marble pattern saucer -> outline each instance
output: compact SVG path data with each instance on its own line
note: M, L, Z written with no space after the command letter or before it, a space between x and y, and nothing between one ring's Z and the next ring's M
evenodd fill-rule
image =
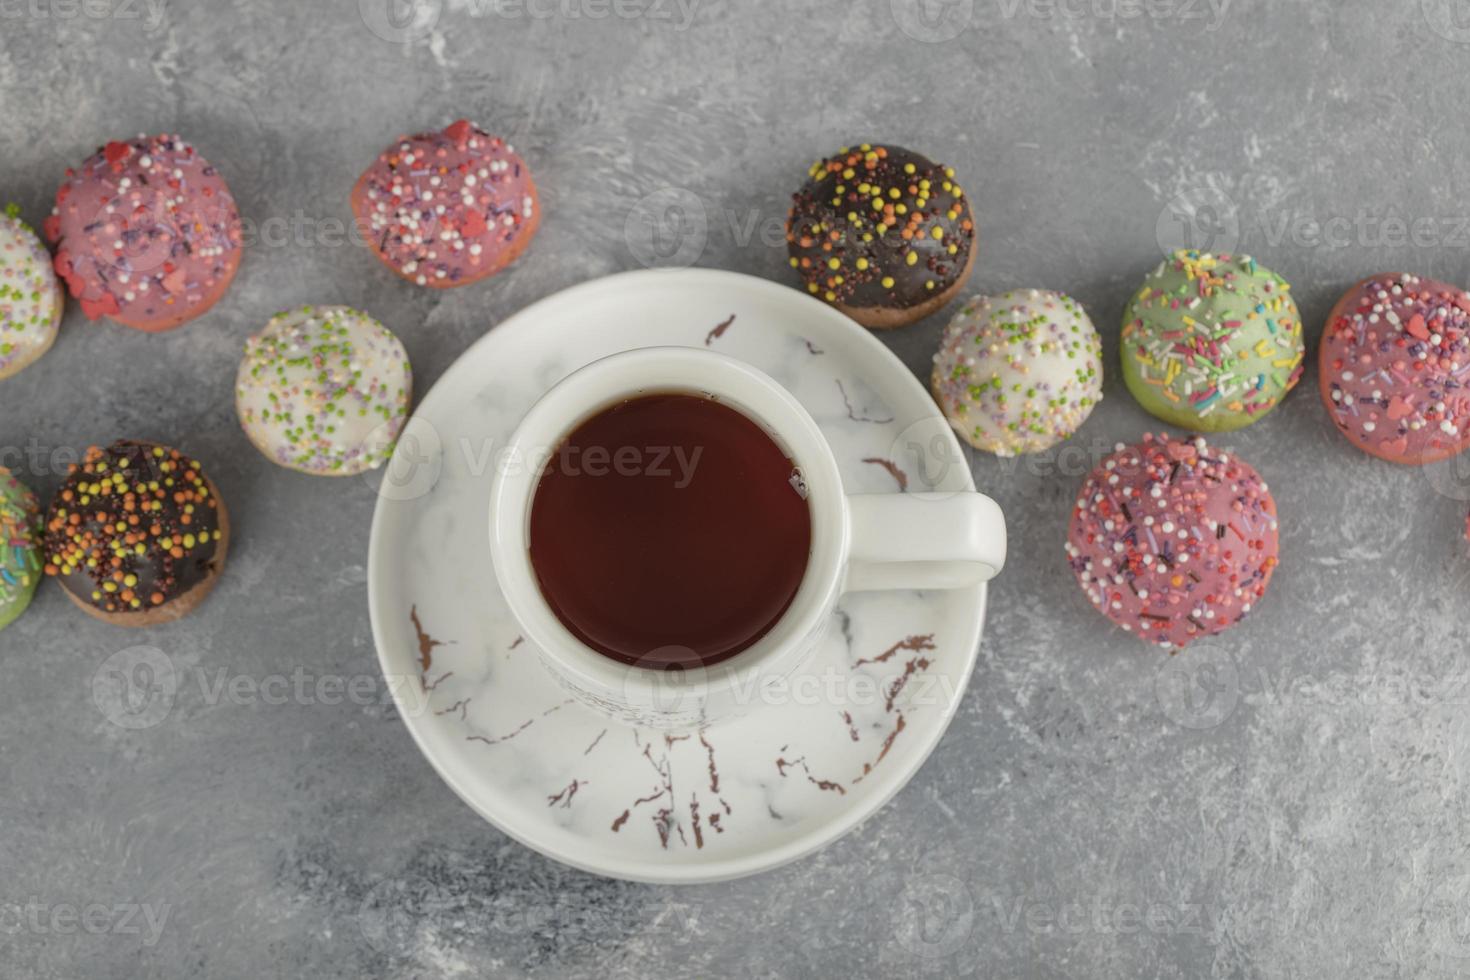
M524 412L555 382L593 360L627 349L661 345L707 347L752 363L788 388L814 417L834 447L848 492L974 490L960 447L921 384L876 338L838 312L791 288L748 276L708 270L632 272L590 282L538 302L492 329L444 374L411 418L384 475L370 537L369 607L380 661L410 733L446 782L479 813L509 836L555 859L598 874L645 882L692 883L734 878L779 866L829 843L878 809L904 785L935 747L958 705L975 662L984 616L986 589L858 594L845 597L823 647L789 683L753 692L744 715L682 736L624 727L567 698L527 647L497 590L488 550L486 501L505 443Z

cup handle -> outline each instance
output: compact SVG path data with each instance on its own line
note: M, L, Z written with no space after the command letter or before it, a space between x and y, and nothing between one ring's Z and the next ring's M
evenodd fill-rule
M851 495L848 499L851 546L845 588L846 592L900 589L950 589L970 587L997 576L1005 563L1007 544L1005 521L1000 507L989 497L976 492Z

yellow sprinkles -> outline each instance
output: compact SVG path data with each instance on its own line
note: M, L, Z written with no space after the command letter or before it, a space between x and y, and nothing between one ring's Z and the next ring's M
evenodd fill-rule
M213 558L222 539L219 506L198 463L176 450L141 442L119 441L106 448L90 447L79 466L74 466L50 507L44 527L45 574L60 578L69 591L107 613L136 612L159 606L188 592L214 572Z
M790 263L809 292L835 304L856 309L909 309L957 286L969 266L975 244L975 226L960 187L953 181L953 171L901 147L863 144L815 162L809 169L807 183L794 196L786 227Z
M1200 431L1229 431L1253 423L1276 406L1301 378L1305 348L1301 321L1287 281L1246 255L1235 256L1180 249L1156 268L1136 293L1125 316L1122 332L1124 374L1130 389L1146 409L1171 424Z

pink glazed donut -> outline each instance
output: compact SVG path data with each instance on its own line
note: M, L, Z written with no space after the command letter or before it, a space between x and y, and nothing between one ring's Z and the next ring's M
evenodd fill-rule
M1350 288L1329 314L1320 349L1320 386L1323 399L1338 428L1360 450L1392 462L1417 466L1449 458L1470 447L1470 295L1456 286L1397 272L1371 277Z
M508 144L462 119L440 132L403 136L379 156L357 181L350 198L360 232L376 254L393 272L422 287L447 288L471 284L508 266L527 247L539 226L538 194L528 167Z
M238 268L242 250L241 220L234 200L220 173L178 136L163 135L110 143L75 170L68 170L44 229L49 240L59 244L54 266L89 319L106 316L119 323L151 333L173 329L203 314L226 292Z
M1264 595L1279 558L1278 518L1275 502L1260 475L1245 462L1208 446L1202 436L1185 440L1145 435L1142 444L1120 447L1087 478L1075 504L1066 551L1075 576L1092 603L1115 624L1146 641L1176 650L1201 637L1218 634L1239 622Z

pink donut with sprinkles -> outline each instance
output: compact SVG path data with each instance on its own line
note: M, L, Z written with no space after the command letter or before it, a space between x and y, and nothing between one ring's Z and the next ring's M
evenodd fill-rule
M1323 399L1338 429L1359 449L1385 460L1406 465L1423 465L1451 457L1470 447L1470 294L1455 286L1407 274L1393 273L1371 277L1355 285L1340 299L1329 315L1320 350L1320 386Z
M1279 559L1278 510L1266 484L1253 467L1223 451L1212 449L1201 436L1186 440L1147 435L1139 445L1121 446L1086 479L1075 505L1066 548L1069 563L1088 598L1110 621L1144 640L1172 650L1181 649L1194 640L1222 632L1242 620L1265 594Z
M393 271L417 285L438 288L462 287L494 274L515 260L535 236L540 216L537 192L528 167L504 140L489 135L464 119L439 132L400 137L393 146L382 152L356 183L350 200L360 231L377 256Z
M104 317L145 332L171 330L205 313L223 296L233 279L242 255L241 221L235 202L221 174L189 144L171 134L109 143L75 170L68 170L44 229L48 239L59 245L54 266L89 320Z

